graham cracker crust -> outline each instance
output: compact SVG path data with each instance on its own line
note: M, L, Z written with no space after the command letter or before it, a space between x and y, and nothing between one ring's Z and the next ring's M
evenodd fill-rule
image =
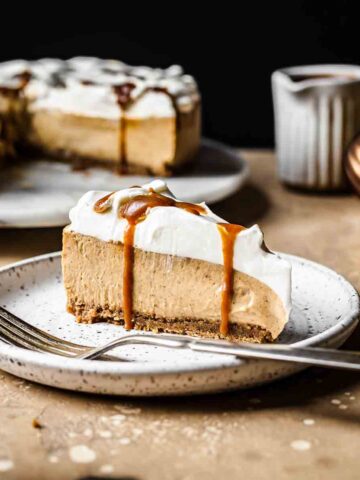
M222 336L219 331L220 321L212 321L190 318L176 319L155 318L155 317L134 312L134 328L137 330L150 331L156 333L172 333L176 334L196 336L213 339L224 339L238 343L242 342L263 343L273 342L273 339L270 332L258 326L247 323L242 324L230 323L229 327L229 331L226 336ZM106 308L73 303L67 305L68 312L76 316L77 323L88 323L107 322L119 325L124 325L123 313L122 310L113 310L108 307Z

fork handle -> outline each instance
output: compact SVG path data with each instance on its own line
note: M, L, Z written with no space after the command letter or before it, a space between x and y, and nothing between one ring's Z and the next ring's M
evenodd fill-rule
M232 346L228 345L216 345L215 342L208 342L196 341L187 345L192 351L225 354L232 354L244 358L261 359L281 361L292 363L298 363L303 365L333 368L360 371L360 354L357 352L323 348L302 348L279 345L236 345Z
M233 344L225 341L210 341L175 335L161 335L155 336L151 334L128 334L103 346L90 349L88 351L77 356L77 358L88 359L94 359L110 350L123 345L132 344L144 344L177 349L186 348L193 351L220 354L233 355L245 358L273 360L294 363L298 363L303 365L316 366L360 371L360 354L357 352L323 348L301 348L282 345Z

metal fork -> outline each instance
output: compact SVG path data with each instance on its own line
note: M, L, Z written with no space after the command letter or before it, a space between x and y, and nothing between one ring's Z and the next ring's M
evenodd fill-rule
M268 345L244 344L235 344L221 340L209 341L181 335L149 334L130 333L112 341L100 347L91 347L79 345L60 339L41 330L31 325L4 309L0 306L0 338L3 342L32 350L81 359L109 358L102 356L114 348L127 345L143 344L176 349L189 349L193 351L211 353L233 355L245 358L274 360L315 366L328 367L360 371L360 352L345 351L323 348L302 348L276 344Z
M54 336L24 321L4 308L0 306L0 340L8 344L44 353L50 353L67 357L90 359L100 358L108 360L111 359L119 361L126 361L117 357L103 356L103 354L118 346L124 345L143 344L172 348L182 348L185 346L184 342L180 343L174 339L161 336L155 336L151 334L128 334L116 340L117 344L110 347L110 344L103 346L104 351L100 352L96 352L94 347L85 346L72 343Z
M80 354L88 351L90 347L78 345L58 338L50 334L39 329L24 321L0 306L0 338L3 342L36 351L56 354L68 357L75 357Z

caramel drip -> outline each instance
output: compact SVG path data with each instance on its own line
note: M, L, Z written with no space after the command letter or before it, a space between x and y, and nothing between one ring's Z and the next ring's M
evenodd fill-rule
M16 87L12 87L0 86L0 94L9 98L15 99L19 97L30 80L31 79L31 75L32 74L27 71L25 71L20 74L14 76L13 78L19 81L19 83Z
M127 123L126 118L126 111L132 104L134 100L131 97L131 93L135 86L133 83L128 82L121 85L113 86L113 89L116 95L118 104L122 110L122 115L120 121L120 138L119 142L120 160L118 170L120 174L127 174L127 159L126 136ZM150 91L165 93L170 99L174 109L176 117L176 128L178 131L180 118L177 104L176 97L169 92L166 88L160 87L148 87L143 90L139 97L135 98L137 100Z
M116 95L118 104L121 108L122 114L120 119L119 142L120 160L118 168L118 172L121 174L127 173L127 159L126 136L126 128L127 124L126 119L126 109L132 104L131 93L135 86L134 84L130 83L125 83L125 84L114 86L113 89Z
M1 94L10 98L18 98L21 93L31 79L32 75L29 71L25 71L21 73L13 76L14 81L15 79L19 81L19 84L15 87L0 86L0 94Z
M222 242L222 247L224 267L223 274L222 294L221 303L221 316L220 331L221 335L227 335L229 328L229 320L233 291L233 267L234 245L237 234L246 228L245 227L233 224L218 224L218 229L220 233Z
M97 85L93 80L83 79L85 80L81 80L81 84L85 86L92 86Z
M125 329L127 330L131 330L133 326L133 283L134 251L134 239L136 224L128 222L124 234L124 250L123 257L124 261L123 270L123 309Z
M175 199L162 195L151 190L148 195L139 195L130 199L119 208L118 216L127 220L127 225L124 234L124 255L123 278L123 307L125 327L128 330L133 327L133 278L134 256L134 241L136 225L145 219L148 212L151 208L158 207L175 207L183 209L192 214L198 215L207 213L205 208L199 205L183 202L176 201ZM93 208L96 213L105 213L111 206L109 199L113 193L110 193L96 202Z
M109 201L110 197L116 192L111 192L97 201L94 206L93 208L96 213L104 213L111 208L111 204Z
M21 73L14 76L14 78L20 81L19 90L20 90L24 89L31 79L32 77L32 73L26 70Z
M8 98L14 99L18 98L20 91L21 93L21 88L18 87L14 88L10 87L0 86L0 94Z

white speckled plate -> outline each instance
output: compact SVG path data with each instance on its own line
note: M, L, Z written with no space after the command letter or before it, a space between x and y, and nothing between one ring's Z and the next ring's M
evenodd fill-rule
M83 171L73 171L70 165L63 163L41 159L16 166L8 167L1 172L0 185L0 228L29 227L44 227L63 226L68 223L68 211L87 190L117 190L134 185L140 185L148 182L154 177L142 176L120 176L104 169L93 168ZM201 147L193 167L187 169L182 173L166 179L171 190L181 199L191 202L199 202L204 201L210 204L220 200L234 193L242 186L248 175L249 171L247 163L232 149L216 142L203 139Z
M168 395L202 393L248 387L270 381L299 371L302 367L275 361L242 360L233 356L206 354L145 346L127 346L119 348L113 352L126 361L120 362L85 361L32 352L0 342L0 368L15 375L47 385L73 390L107 394L132 395ZM123 327L102 323L90 325L76 323L73 316L65 312L65 295L62 284L60 252L33 258L0 269L0 304L27 321L55 335L76 343L99 345L125 333ZM359 298L357 292L345 279L326 267L298 257L284 255L293 265L293 309L290 320L279 341L286 344L339 346L349 337L357 324L359 313Z

